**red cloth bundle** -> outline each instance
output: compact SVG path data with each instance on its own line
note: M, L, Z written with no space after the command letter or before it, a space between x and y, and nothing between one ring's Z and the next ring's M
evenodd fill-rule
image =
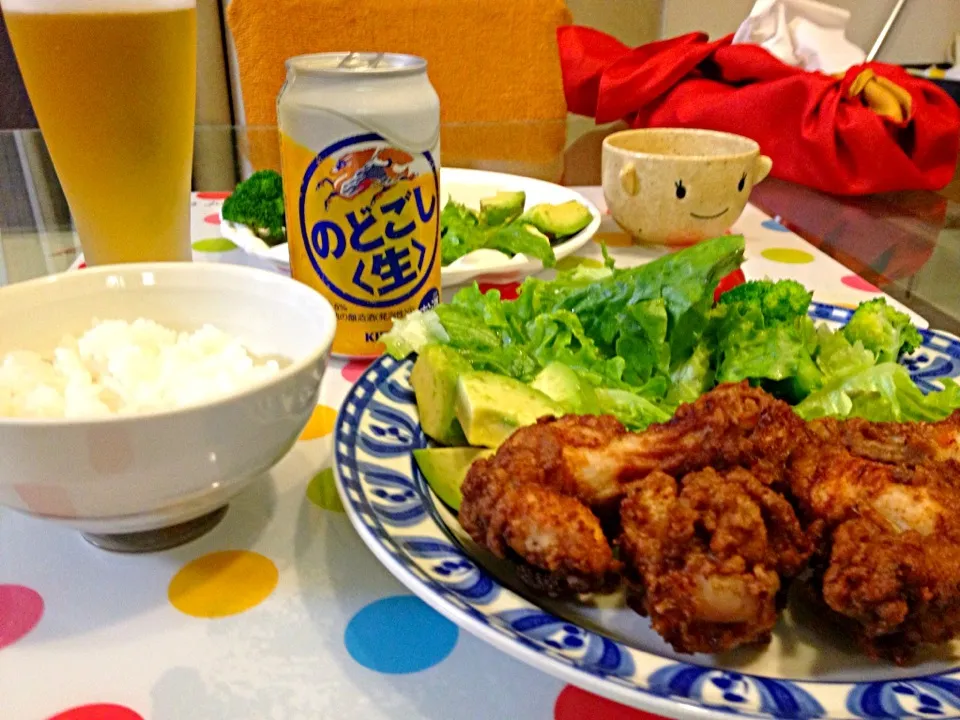
M732 35L711 43L704 33L694 33L630 49L610 36L589 28L569 26L557 30L568 110L595 118L601 124L624 118L632 127L692 127L725 131L753 138L773 160L773 176L837 194L856 195L907 189L941 189L952 179L960 146L960 108L935 84L912 76L899 67L875 62L850 68L842 78L788 66L759 46L731 43ZM867 70L905 101L902 121L875 112L862 89Z

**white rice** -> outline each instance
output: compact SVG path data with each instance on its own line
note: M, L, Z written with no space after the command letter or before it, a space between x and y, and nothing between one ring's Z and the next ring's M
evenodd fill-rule
M118 320L94 321L93 326L78 338L66 335L48 357L32 351L13 351L4 356L0 365L0 416L15 417L77 418L122 415L169 410L199 403L253 385L280 372L276 360L260 361L250 355L239 340L210 325L205 325L194 333L178 332L147 319L140 318L131 323Z

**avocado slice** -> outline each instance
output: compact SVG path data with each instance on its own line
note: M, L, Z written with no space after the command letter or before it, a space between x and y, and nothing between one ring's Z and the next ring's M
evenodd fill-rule
M521 191L498 191L494 196L480 200L481 211L480 216L482 222L489 226L503 225L510 222L522 214L526 200L525 192Z
M599 410L599 404L596 393L593 387L581 379L572 368L559 362L551 362L541 370L531 383L531 387L543 393L570 412L581 414L596 414Z
M415 393L422 428L427 435L439 443L447 445L466 445L466 439L455 414L457 390L457 379L461 374L472 370L471 365L450 347L436 344L428 344L422 348L412 370L410 380Z
M520 217L520 221L529 223L548 236L555 238L562 238L574 235L589 225L593 218L586 206L574 200L558 204L539 204L532 207Z
M541 416L559 416L564 414L563 408L543 393L515 379L485 371L477 371L462 374L457 382L456 415L470 445L493 448L497 447L518 427L534 424Z
M461 486L471 465L475 460L492 455L495 451L491 449L468 447L451 447L447 448L421 448L413 451L414 457L429 486L444 503L455 510L459 510L462 499Z

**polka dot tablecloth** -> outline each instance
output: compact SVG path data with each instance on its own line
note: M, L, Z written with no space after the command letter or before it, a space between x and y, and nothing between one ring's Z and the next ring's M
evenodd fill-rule
M87 544L77 532L0 510L0 717L4 720L246 720L315 718L503 720L637 720L654 716L601 699L521 664L462 631L406 591L368 551L350 525L336 491L331 468L331 435L338 406L367 364L333 360L322 386L320 402L296 447L273 470L233 500L223 521L209 534L185 546L153 555L112 555ZM793 277L816 289L816 300L851 306L880 292L751 206L733 228L747 237L746 279ZM200 194L193 199L193 233L198 260L257 264L257 260L218 237L216 219L223 194ZM644 263L662 251L632 247L608 216L598 234L621 265ZM601 262L600 245L595 243L562 263L564 268ZM516 296L516 281L481 285L498 288L505 297ZM597 187L580 190L602 209L602 194Z

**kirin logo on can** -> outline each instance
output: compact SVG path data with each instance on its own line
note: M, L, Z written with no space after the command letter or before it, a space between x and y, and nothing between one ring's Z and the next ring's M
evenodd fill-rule
M375 190L370 199L371 207L390 188L402 181L415 179L415 175L407 168L414 160L413 155L395 148L384 147L348 152L338 158L333 174L320 180L318 186L326 184L331 188L331 192L324 202L324 207L328 209L332 200L339 198L351 200L371 189Z

